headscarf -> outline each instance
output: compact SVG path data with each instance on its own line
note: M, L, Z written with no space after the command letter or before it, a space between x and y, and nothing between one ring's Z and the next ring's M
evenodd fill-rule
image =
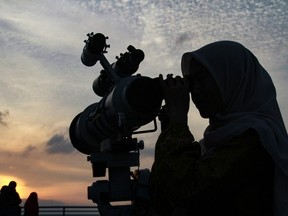
M24 216L38 216L39 214L39 209L38 198L38 194L35 192L31 192L24 205Z
M215 80L220 91L223 103L224 110L217 114L209 120L210 125L206 129L204 133L204 144L207 149L215 148L222 141L229 139L242 133L251 128L256 130L264 147L272 157L275 163L275 186L274 184L275 215L288 215L288 136L276 98L276 91L271 78L267 72L260 64L255 56L249 50L239 43L231 41L219 41L207 45L193 52L185 53L182 58L181 66L183 75L189 75L191 73L190 68L191 59L195 59L205 67Z

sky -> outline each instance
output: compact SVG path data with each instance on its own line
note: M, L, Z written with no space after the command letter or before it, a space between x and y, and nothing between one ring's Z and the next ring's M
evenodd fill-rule
M116 61L115 56L125 52L129 44L144 51L145 57L137 73L154 78L165 74L181 75L180 63L182 53L195 50L209 43L220 40L232 40L240 42L254 53L260 62L269 73L276 87L278 102L287 128L288 122L288 5L287 0L163 0L28 0L1 0L0 5L0 175L0 185L8 184L10 180L16 180L18 184L17 189L24 200L32 191L36 191L43 202L58 205L93 205L92 201L87 199L87 187L97 180L92 177L91 165L87 160L87 156L74 149L70 141L68 131L72 119L89 105L102 99L92 91L92 83L102 69L99 63L92 67L83 66L80 58L87 32L101 33L110 38L106 42L111 45L105 58L111 63ZM141 151L140 168L150 168L153 162L154 145L160 132L159 128L155 133L141 134L135 137L145 142L145 149ZM200 139L209 121L200 117L196 108L191 104L189 115L189 126L196 139Z

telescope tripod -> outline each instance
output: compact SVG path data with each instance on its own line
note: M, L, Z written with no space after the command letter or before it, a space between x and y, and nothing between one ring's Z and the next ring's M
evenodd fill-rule
M149 203L149 199L148 184L150 172L148 169L140 170L139 169L139 150L144 148L144 144L143 141L137 142L137 139L133 138L125 138L120 140L116 140L108 139L101 143L101 152L94 153L88 156L88 160L92 163L93 177L102 177L106 176L106 170L108 170L108 179L95 181L88 189L88 198L98 205L99 212L101 216L117 216L147 215L140 211L147 211L147 208L141 209L139 202L145 205ZM130 168L134 166L138 168L133 174Z

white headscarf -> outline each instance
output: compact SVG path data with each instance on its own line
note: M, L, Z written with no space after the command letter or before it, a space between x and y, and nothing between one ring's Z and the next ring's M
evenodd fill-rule
M262 144L272 157L276 165L275 172L275 198L275 215L288 215L288 137L279 108L276 98L276 91L270 76L267 72L260 64L257 59L249 50L239 43L230 41L221 41L209 44L193 52L185 53L182 58L182 73L185 75L191 73L190 68L191 59L195 59L203 65L214 78L219 88L224 106L223 112L210 119L210 124L204 132L204 143L206 148L213 148L222 141L241 134L250 128L255 129L259 135Z

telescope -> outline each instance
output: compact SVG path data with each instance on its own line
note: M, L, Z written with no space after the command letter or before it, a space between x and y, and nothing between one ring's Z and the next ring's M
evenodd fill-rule
M147 169L139 170L139 159L140 150L144 149L144 142L133 137L134 134L155 132L157 129L156 117L161 107L163 98L158 80L158 78L152 78L135 73L138 69L140 64L144 59L145 55L143 51L131 45L127 46L128 51L116 58L115 62L110 64L104 55L110 46L106 44L107 37L100 33L92 33L87 34L88 38L85 43L81 57L81 61L85 66L90 67L95 65L99 61L103 68L100 72L99 76L94 80L92 85L94 93L102 98L100 101L92 104L87 107L72 120L69 131L70 139L73 146L82 153L88 155L87 159L92 163L92 167L93 177L105 177L108 169L108 180L99 180L93 183L88 189L88 198L97 203L99 211L101 215L133 215L137 210L136 208L138 201L149 202L148 186L148 182L150 171ZM141 130L141 127L150 123L155 123L152 129ZM136 171L137 176L132 175L131 167L138 167ZM122 205L112 205L123 201L130 203Z

